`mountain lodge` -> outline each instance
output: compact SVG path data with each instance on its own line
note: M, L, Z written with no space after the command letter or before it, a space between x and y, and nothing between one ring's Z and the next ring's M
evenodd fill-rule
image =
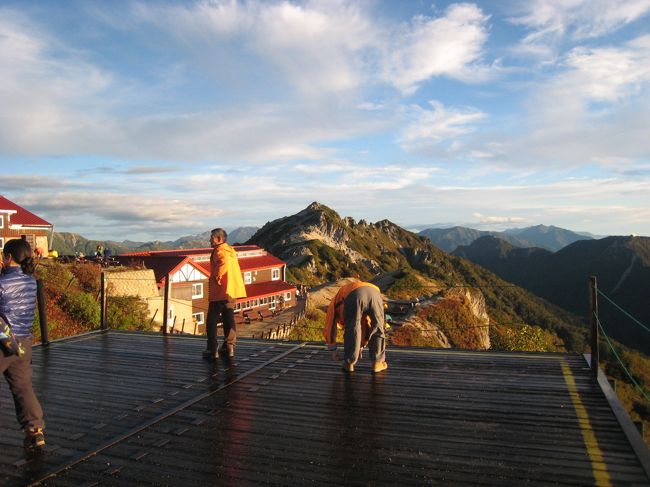
M162 292L166 285L166 280L170 279L170 296L171 300L168 319L169 323L173 323L174 319L190 321L195 325L197 334L203 332L209 302L208 297L208 281L210 274L210 262L211 248L136 252L118 255L116 259L123 265L142 267L153 270L158 288ZM256 245L233 246L236 251L248 297L237 300L234 311L242 316L249 312L254 312L256 316L269 316L277 310L296 305L296 286L286 282L286 263Z
M33 249L38 249L37 253L46 254L49 248L49 244L53 230L53 225L40 217L4 197L0 194L0 249L1 251L8 240L21 238L29 242Z

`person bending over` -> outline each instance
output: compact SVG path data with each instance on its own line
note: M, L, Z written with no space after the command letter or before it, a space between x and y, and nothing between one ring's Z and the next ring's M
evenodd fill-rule
M370 358L373 362L373 372L378 373L388 368L385 355L384 309L382 296L378 287L366 282L359 281L350 283L342 287L331 301L328 307L324 334L328 350L333 352L332 356L334 360L339 360L336 335L337 329L344 328L344 353L342 366L345 371L352 372L360 356L362 346L368 345L370 353Z

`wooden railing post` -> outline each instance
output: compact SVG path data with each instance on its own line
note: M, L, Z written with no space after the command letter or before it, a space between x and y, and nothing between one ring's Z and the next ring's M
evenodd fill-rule
M165 281L164 296L164 314L162 326L162 331L163 335L167 335L168 330L169 314L169 302L171 286L171 276L168 274Z
M37 299L39 316L39 320L41 335L41 342L42 346L49 346L48 329L46 311L45 302L45 298L44 287L42 279L37 279Z
M107 305L106 286L105 273L102 271L100 274L100 327L103 331L107 329L107 324L106 315Z
M591 329L591 370L595 380L598 380L599 358L599 332L598 303L597 280L596 276L590 276L590 307Z

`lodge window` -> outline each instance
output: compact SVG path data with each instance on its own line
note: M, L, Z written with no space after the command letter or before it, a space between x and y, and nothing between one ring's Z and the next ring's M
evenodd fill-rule
M0 238L0 250L2 250L4 246L4 238Z
M192 299L196 299L203 298L203 283L193 283L192 286Z
M286 295L286 300L291 300L291 292L287 292Z
M251 272L245 272L244 275L244 283L247 284L251 284L252 280L251 279Z
M4 215L0 215L0 228L4 228Z
M192 314L192 318L197 325L201 325L204 324L204 312L198 312Z
M280 278L280 269L278 268L273 268L272 271L272 280L279 280Z

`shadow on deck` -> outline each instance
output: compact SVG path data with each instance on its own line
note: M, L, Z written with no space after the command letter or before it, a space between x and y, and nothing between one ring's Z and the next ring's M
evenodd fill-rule
M234 361L209 364L200 358L205 339L112 331L77 337L34 349L35 388L46 413L48 443L44 453L30 458L21 448L22 434L17 428L6 384L2 389L2 418L0 425L0 485L169 485L173 486L282 484L287 485L412 485L445 483L453 485L648 485L648 450L632 446L599 385L591 380L585 359L579 355L389 349L389 370L374 376L367 358L348 377L319 345L240 340Z

